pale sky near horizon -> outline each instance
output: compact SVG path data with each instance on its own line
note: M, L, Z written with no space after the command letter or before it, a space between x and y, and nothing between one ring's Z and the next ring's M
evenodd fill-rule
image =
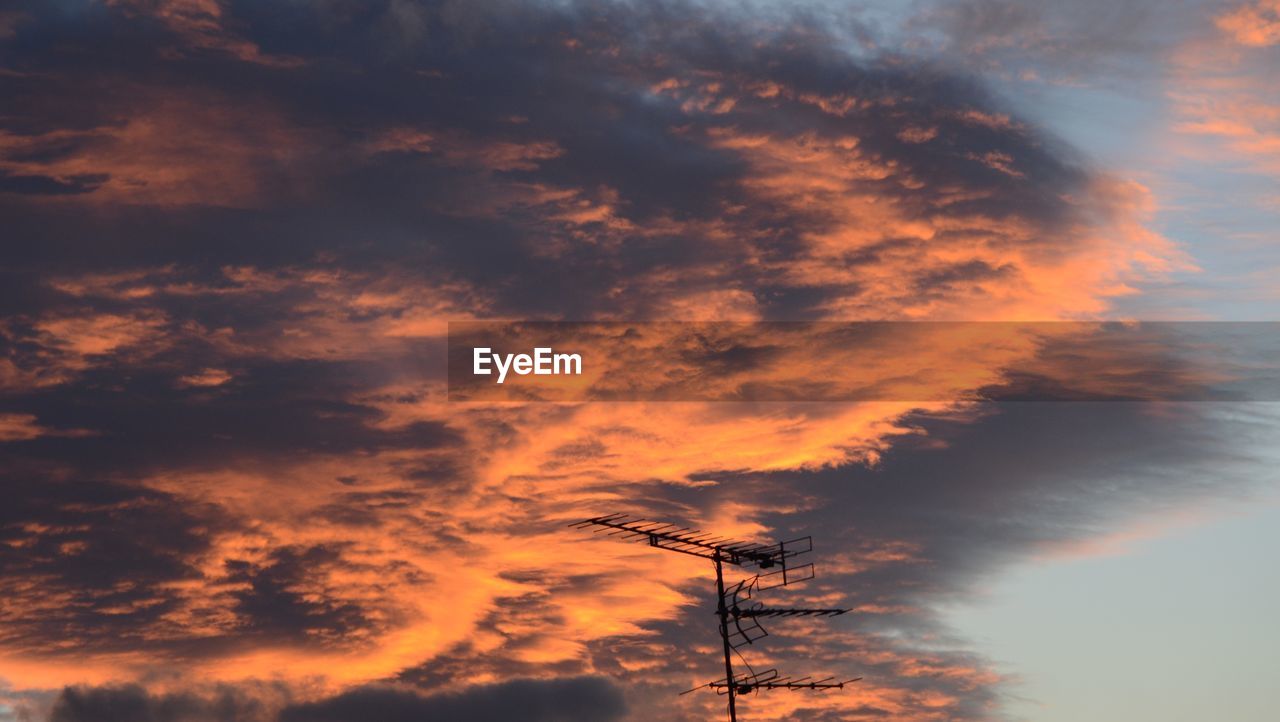
M951 7L977 24L961 24L981 37L980 8L988 8L991 22L1010 17L1012 36L970 56L955 38L939 42L958 57L969 57L975 72L1025 115L1050 128L1097 166L1138 179L1153 193L1152 225L1180 245L1196 266L1115 303L1114 317L1152 320L1280 321L1280 84L1268 81L1280 67L1280 44L1217 54L1202 49L1216 47L1214 20L1224 3L913 3L911 16L928 7ZM945 618L1016 679L1006 706L1013 718L1033 722L1198 722L1209 719L1266 722L1275 718L1275 680L1280 670L1280 485L1271 479L1272 494L1259 499L1203 502L1205 509L1095 556L1039 559L1014 565L982 586L984 595L950 610ZM1240 113L1235 119L1272 139L1269 144L1232 147L1233 137L1184 132L1195 88L1185 87L1196 72L1240 78L1234 85L1218 84L1271 111L1261 119ZM1066 68L1055 63L1056 38L1085 44L1108 32L1105 22L1126 17L1129 44L1117 44ZM1205 58L1202 68L1179 56L1199 47ZM1041 44L1026 42L1036 31L1048 31ZM1271 442L1280 441L1280 427L1271 425ZM1239 107L1223 98L1219 113ZM892 2L882 17L892 25Z
M945 616L997 663L997 668L1013 678L1004 701L1010 717L1031 722L1131 722L1138 720L1193 722L1209 719L1258 722L1274 719L1276 674L1280 667L1280 626L1275 617L1280 591L1280 567L1275 562L1275 550L1280 549L1280 498L1272 497L1249 504L1227 504L1204 520L1160 530L1151 537L1133 540L1110 552L1071 559L1024 563L1008 569L969 604L957 604Z

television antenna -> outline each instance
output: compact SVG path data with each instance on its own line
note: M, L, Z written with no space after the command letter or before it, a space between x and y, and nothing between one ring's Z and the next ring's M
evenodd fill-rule
M812 537L764 544L726 538L669 523L652 521L621 513L617 513L576 522L569 526L629 541L638 541L657 548L709 559L715 564L719 632L723 642L724 677L681 693L709 689L728 697L729 722L737 722L736 698L741 695L779 689L820 691L839 689L862 678L845 679L781 676L775 668L757 672L743 661L748 671L740 674L734 671L733 654L769 635L759 621L772 618L831 617L846 614L850 609L832 608L785 608L769 607L752 599L754 594L815 578L813 563L796 564L795 558L812 551ZM759 571L751 577L727 587L724 578L725 564Z

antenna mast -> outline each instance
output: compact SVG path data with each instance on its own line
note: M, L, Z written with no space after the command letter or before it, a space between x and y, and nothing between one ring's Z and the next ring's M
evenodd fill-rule
M668 523L652 521L619 513L574 522L571 527L588 529L624 540L641 542L657 548L705 558L713 562L716 576L717 614L723 645L725 676L682 693L708 688L728 697L729 722L737 722L736 699L740 695L773 689L808 690L843 689L846 684L859 681L862 677L840 681L832 677L815 680L808 676L799 678L780 676L776 669L738 674L734 672L733 655L739 648L762 639L768 634L758 620L765 618L830 617L846 614L850 609L775 608L751 601L753 593L805 581L814 577L813 563L796 564L795 557L812 551L812 537L764 544L730 539ZM726 588L723 568L726 564L762 570L749 578Z

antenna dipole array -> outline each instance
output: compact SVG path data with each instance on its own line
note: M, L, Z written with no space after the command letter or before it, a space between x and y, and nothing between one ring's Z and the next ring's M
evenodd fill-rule
M770 669L762 672L737 676L732 686L727 684L722 679L680 693L685 694L705 688L712 688L719 694L728 694L731 686L737 695L747 694L757 690L768 689L811 690L843 689L845 685L862 680L861 677L840 681L833 677L815 680L808 676L794 679L780 676L776 669Z
M809 676L798 678L780 676L776 669L738 674L734 672L733 655L742 647L751 644L769 635L758 620L765 618L832 617L846 614L850 609L824 608L789 608L767 607L752 598L754 593L813 579L813 563L796 564L795 557L812 551L812 537L765 544L723 537L670 523L653 521L619 513L574 522L570 526L629 541L641 542L657 548L709 559L714 563L718 598L716 612L723 644L725 676L682 693L708 688L728 697L729 722L737 722L736 699L739 695L778 689L818 691L843 688L862 677L839 681L832 677L816 680ZM723 569L725 564L762 570L751 577L726 588Z

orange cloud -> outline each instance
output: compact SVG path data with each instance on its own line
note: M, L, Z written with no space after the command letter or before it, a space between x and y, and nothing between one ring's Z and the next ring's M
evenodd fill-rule
M1107 298L1131 292L1125 281L1192 267L1170 241L1144 227L1153 202L1146 189L1135 183L1099 177L1079 203L1102 211L1074 227L1054 228L1054 233L1076 238L1078 252L1064 254L1035 242L1045 231L1029 218L948 213L946 204L975 200L971 191L938 187L943 206L933 212L917 212L881 189L884 184L911 189L926 187L929 181L861 150L857 137L822 138L812 135L785 137L743 134L731 128L712 129L710 143L741 152L754 171L744 183L764 200L799 208L822 208L835 222L807 235L807 253L775 269L796 285L844 285L858 290L828 301L828 318L881 320L885 318L1039 320L1079 317L1104 311ZM1017 175L1012 157L996 152L978 160L1004 173Z
M233 376L225 370L213 368L207 368L196 373L180 377L179 382L180 385L190 387L214 387L222 385L231 380Z
M160 312L145 310L123 313L102 313L85 310L75 314L52 313L37 319L10 319L0 322L0 338L12 343L25 342L30 350L0 358L0 388L9 391L26 390L59 385L77 377L83 371L111 360L126 358L138 361L151 355L169 343L165 335L168 319Z
M159 98L137 89L140 96L119 121L85 130L53 130L31 135L19 135L0 130L0 169L13 174L52 178L61 183L83 186L81 193L56 198L85 199L98 204L112 203L175 206L198 204L250 207L266 202L278 189L268 186L270 178L298 158L309 140L305 131L287 126L270 108L249 106L213 96L197 98L174 95Z
M36 415L30 414L0 413L0 442L25 441L50 436L74 437L91 435L95 432L81 429L62 430L49 428L39 424Z
M1189 141L1178 150L1201 161L1222 164L1226 162L1249 171L1272 175L1280 174L1280 100L1271 81L1271 63L1266 56L1267 46L1280 41L1280 20L1275 17L1280 4L1269 2L1242 6L1218 19L1218 26L1229 32L1229 37L1199 38L1186 43L1174 52L1173 67L1178 81L1169 93L1176 116L1175 130Z
M1280 0L1256 0L1256 2L1239 5L1214 19L1217 27L1237 42L1245 46L1262 47L1280 43Z

